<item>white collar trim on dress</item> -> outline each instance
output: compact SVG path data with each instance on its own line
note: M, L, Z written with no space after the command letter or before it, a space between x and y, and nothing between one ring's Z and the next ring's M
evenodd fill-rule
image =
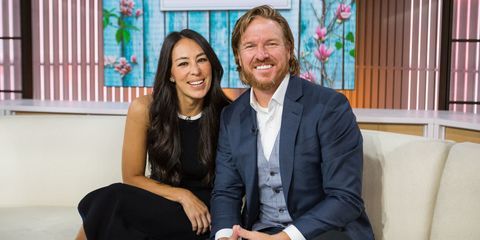
M200 113L194 116L186 116L179 113L177 113L178 117L184 120L189 120L191 121L199 119L202 115L202 112L200 112Z

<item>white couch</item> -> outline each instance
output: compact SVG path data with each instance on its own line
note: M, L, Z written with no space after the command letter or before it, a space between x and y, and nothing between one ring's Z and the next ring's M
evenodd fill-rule
M81 225L81 219L76 209L79 200L87 193L96 188L121 181L121 156L125 116L49 115L39 115L25 116L8 116L0 117L0 239L5 240L35 239L40 240L57 240L73 239Z
M374 228L376 240L476 240L480 239L480 173L480 144L468 143L458 143L427 139L422 137L366 130L362 130L364 142L364 166L363 195L368 215Z
M0 116L0 239L12 240L17 239L73 239L82 222L75 207L80 199L88 192L102 186L121 181L120 162L125 116L47 115ZM406 240L480 239L480 177L477 176L480 171L480 144L436 141L414 136L364 130L364 199L377 239L394 240L399 239Z

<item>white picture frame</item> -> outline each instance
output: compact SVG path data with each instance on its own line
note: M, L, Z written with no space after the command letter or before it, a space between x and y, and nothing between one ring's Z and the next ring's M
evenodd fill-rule
M271 6L276 9L291 9L291 0L243 0L239 1L227 0L160 0L160 7L161 11L178 11L201 10L243 10L250 9L257 6L266 4Z

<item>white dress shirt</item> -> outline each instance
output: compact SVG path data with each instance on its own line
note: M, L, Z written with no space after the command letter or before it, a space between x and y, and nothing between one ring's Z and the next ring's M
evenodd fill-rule
M270 100L266 108L261 106L257 101L254 92L251 88L250 99L250 104L252 108L256 111L257 125L259 132L264 154L267 161L269 160L272 151L278 134L280 130L283 110L283 105L285 96L289 81L289 73L280 84Z
M287 74L273 95L266 108L260 106L257 101L252 87L250 94L250 106L256 111L257 125L259 131L261 143L265 157L268 161L272 152L275 142L277 136L280 132L283 109L283 105L289 81L291 75ZM290 238L292 240L306 240L300 231L293 225L290 225L283 230ZM226 228L218 231L215 235L215 239L217 240L224 237L229 237L233 234L233 230L230 228Z

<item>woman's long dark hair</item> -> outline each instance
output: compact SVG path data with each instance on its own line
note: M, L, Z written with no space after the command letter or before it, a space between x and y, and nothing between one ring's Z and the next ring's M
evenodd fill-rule
M182 178L180 162L181 146L178 115L179 107L175 83L170 82L172 62L172 51L176 43L183 38L187 38L196 42L203 50L210 62L212 71L212 80L210 88L204 99L203 104L202 116L199 123L200 127L200 136L198 150L200 162L208 169L208 173L203 180L205 184L210 185L213 179L215 155L218 137L219 123L219 117L221 110L229 101L222 91L220 84L223 73L223 69L218 58L206 39L196 32L188 29L179 32L172 32L165 38L162 46L158 63L153 92L153 100L150 107L150 124L147 135L147 141L148 157L151 168L151 177L165 183L178 186Z

